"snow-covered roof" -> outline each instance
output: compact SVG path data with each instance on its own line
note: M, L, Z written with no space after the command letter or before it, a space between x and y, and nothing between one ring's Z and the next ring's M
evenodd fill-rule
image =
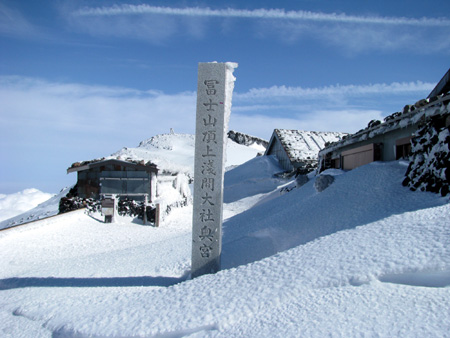
M282 129L275 129L266 151L266 154L269 154L271 146L276 139L278 139L284 148L292 163L297 162L302 162L306 160L316 160L319 151L324 148L326 143L339 141L344 136L348 133L334 132L326 132L306 131Z
M67 173L76 172L90 169L96 167L109 164L116 164L120 165L124 167L135 167L135 168L151 172L157 172L156 165L150 162L145 163L144 161L137 161L129 160L125 161L118 159L106 159L102 158L102 159L80 162L73 163L71 167L67 169Z

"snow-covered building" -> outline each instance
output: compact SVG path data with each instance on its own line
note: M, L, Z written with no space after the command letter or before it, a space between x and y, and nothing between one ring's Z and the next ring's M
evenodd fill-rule
M428 123L432 118L435 122L437 116L441 122L437 123L447 128L450 123L449 111L450 93L450 69L426 99L420 100L413 105L406 105L402 112L397 112L385 118L384 122L372 120L366 128L326 147L319 152L319 162L320 170L331 168L338 168L349 170L374 161L391 161L409 157L411 153L411 141L420 127Z
M124 161L117 159L103 159L78 163L77 162L67 169L67 173L77 172L77 190L79 198L93 198L98 199L101 195L112 194L128 197L132 199L142 199L146 194L149 202L155 201L156 191L156 176L158 172L157 166L150 162L144 163L144 161L136 162L128 161Z
M264 155L268 156L273 155L277 158L281 166L287 171L297 170L299 168L309 166L314 168L317 164L317 160L318 152L328 143L337 141L347 134L338 132L323 132L307 131L280 129L275 129L272 135Z

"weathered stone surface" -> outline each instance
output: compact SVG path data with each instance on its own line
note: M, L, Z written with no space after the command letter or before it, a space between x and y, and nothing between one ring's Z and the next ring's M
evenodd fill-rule
M234 80L232 72L237 65L228 63L199 63L198 75L196 133L195 149L194 182L193 229L192 238L192 263L191 276L196 277L204 274L217 272L220 268L221 242L221 233L223 213L223 189L224 169L228 122L231 105L231 96Z

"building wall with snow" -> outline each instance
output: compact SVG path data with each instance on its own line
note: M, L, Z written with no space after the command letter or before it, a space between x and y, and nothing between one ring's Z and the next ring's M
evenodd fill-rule
M99 199L102 194L114 194L128 197L132 199L141 199L147 194L149 202L154 200L156 192L155 186L157 170L156 166L151 164L135 163L113 159L74 164L67 171L68 173L77 172L77 190L79 198L92 198Z
M401 158L409 158L412 152L414 138L420 128L436 119L444 121L448 128L450 93L450 68L425 100L419 100L413 105L406 105L402 112L397 112L385 118L384 123L380 121L370 121L367 128L347 137L341 141L329 145L319 152L319 171L332 168L352 169L376 160L388 161L397 160Z
M332 167L350 170L362 165L375 161L391 161L396 160L408 155L408 151L405 151L405 144L409 144L412 135L417 128L416 124L406 127L390 131L369 137L360 139L359 141L337 148L327 154L328 158L333 162Z
M406 106L403 113L395 113L385 119L385 123L370 123L367 128L347 137L339 142L329 145L319 152L319 169L322 170L329 168L341 168L346 170L350 170L362 165L375 161L391 161L403 158L409 158L411 151L411 140L414 136L420 125L425 123L434 116L448 114L448 104L450 99L450 95L446 94L430 100L421 100L412 106Z
M282 168L287 171L291 171L295 169L285 149L276 132L274 132L265 153L266 156L274 155L278 160Z

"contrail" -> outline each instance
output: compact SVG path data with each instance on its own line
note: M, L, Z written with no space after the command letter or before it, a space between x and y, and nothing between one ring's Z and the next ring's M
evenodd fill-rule
M88 8L80 9L72 14L79 16L111 16L124 15L147 14L159 14L163 15L209 17L267 19L290 20L321 22L334 22L347 23L368 24L391 25L430 26L450 26L450 20L446 18L429 18L425 17L417 19L416 18L396 17L368 16L357 16L342 14L305 11L286 11L283 9L257 9L253 10L227 9L216 9L195 7L185 8L180 8L162 7L146 5L133 5L125 4L120 6L116 5L109 7Z

